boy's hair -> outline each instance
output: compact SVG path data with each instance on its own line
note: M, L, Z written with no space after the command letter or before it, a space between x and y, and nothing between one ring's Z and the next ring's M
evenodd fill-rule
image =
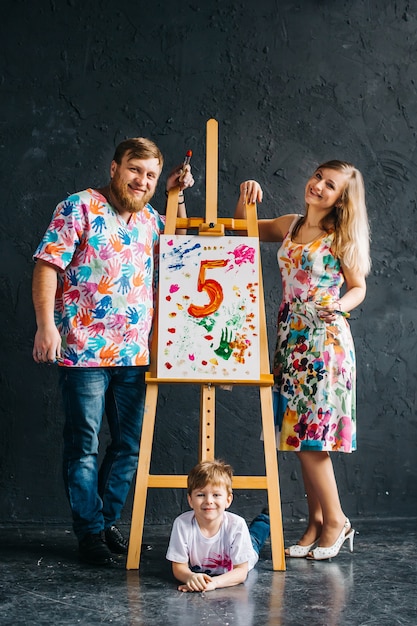
M113 159L119 166L125 154L128 154L129 159L139 159L144 160L154 158L158 159L161 171L163 166L163 155L155 143L147 138L139 137L124 140L116 147Z
M220 485L225 487L229 495L232 494L232 490L233 468L222 460L214 460L212 461L203 461L197 464L189 473L187 481L187 487L188 495L191 495L192 491L196 489L203 489L207 484Z

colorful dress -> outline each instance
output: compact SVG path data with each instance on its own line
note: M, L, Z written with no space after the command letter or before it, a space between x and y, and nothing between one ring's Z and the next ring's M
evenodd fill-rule
M283 296L278 315L278 335L273 367L274 380L274 408L277 433L277 447L284 451L301 451L306 450L352 452L356 447L355 382L355 351L349 325L345 317L338 315L334 323L329 324L319 318L316 305L327 299L338 300L344 278L339 260L334 256L331 249L333 234L326 234L308 244L299 244L292 241L288 232L278 252L278 261L282 278Z

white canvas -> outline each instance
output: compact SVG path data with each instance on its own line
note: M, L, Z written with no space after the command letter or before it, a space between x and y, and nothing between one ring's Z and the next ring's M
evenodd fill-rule
M208 236L162 235L160 245L158 324L158 352L157 377L161 379L183 379L223 381L234 380L260 380L259 331L259 243L257 238L229 236L215 237Z

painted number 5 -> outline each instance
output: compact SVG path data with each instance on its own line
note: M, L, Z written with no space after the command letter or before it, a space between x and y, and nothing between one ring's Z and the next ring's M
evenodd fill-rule
M201 261L197 287L198 292L205 291L209 298L209 303L203 306L191 304L188 309L188 313L192 316L198 318L207 316L218 310L223 300L223 290L220 284L215 280L205 278L206 269L212 269L226 266L229 260L218 260L209 260Z

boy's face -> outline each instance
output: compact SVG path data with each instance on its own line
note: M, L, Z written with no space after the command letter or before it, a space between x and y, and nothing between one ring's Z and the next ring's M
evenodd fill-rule
M188 497L189 506L193 509L198 522L202 525L222 520L224 511L230 506L233 499L233 494L228 492L224 485L213 485L209 483L204 487L200 489L194 489Z

